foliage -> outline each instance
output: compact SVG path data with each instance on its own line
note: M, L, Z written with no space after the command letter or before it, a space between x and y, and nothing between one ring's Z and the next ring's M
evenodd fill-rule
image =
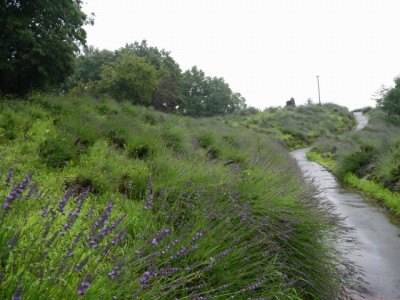
M204 117L216 115L223 115L237 111L245 108L245 99L240 94L232 92L228 84L224 80L223 78L212 77L206 77L203 71L194 66L183 74L181 90L184 100L184 105L181 109L184 115L199 117Z
M28 1L15 1L7 0L2 2L0 9L0 94L12 93L22 95L32 90L44 88L63 82L73 71L75 54L79 51L78 45L85 43L86 35L83 25L87 23L87 17L81 10L82 0L63 0L50 2L42 0Z
M273 299L337 299L343 283L351 283L352 267L332 245L346 238L346 229L325 204L320 202L313 187L306 184L284 148L268 136L243 127L228 127L222 118L194 119L165 114L125 102L119 103L104 97L100 98L44 95L34 94L26 101L1 102L0 116L7 115L16 122L2 122L1 127L13 128L14 136L2 136L0 202L0 226L7 229L0 232L0 298L8 299L21 296L25 299L51 298L58 299L73 299L81 295L89 299L108 298L163 299L182 298L201 299L214 297L244 299L265 297ZM74 124L82 124L82 115L89 132L79 130ZM140 144L148 148L148 155L139 155ZM65 157L56 164L47 163L58 157ZM211 155L210 150L216 150L218 155ZM24 116L24 126L18 121Z
M336 135L350 130L355 124L355 120L352 114L346 108L333 104L328 103L321 105L314 105L312 104L290 108L271 108L255 114L253 109L251 114L245 110L239 112L236 116L226 117L226 122L231 124L237 122L255 131L274 136L279 140L283 140L289 149L295 149L308 146L320 137L328 135Z
M389 90L386 86L382 84L378 89L372 96L372 100L376 101L377 103L377 107L380 107L382 105L383 99L384 99L386 95Z
M380 108L389 115L391 115L400 116L400 77L398 77L394 79L395 83L395 87L385 91L383 98L379 99L377 103L379 108Z
M124 47L116 51L116 55L120 55L124 53L132 53L145 59L146 63L152 65L159 73L163 75L157 88L152 95L152 106L158 110L168 112L175 112L177 106L183 106L182 97L179 90L182 74L181 70L179 66L170 55L170 53L164 50L160 50L156 47L147 46L147 41L143 40L140 44L136 42L132 44L128 44Z
M347 173L354 173L361 169L362 167L367 165L371 163L374 159L374 151L373 147L367 146L361 146L360 151L349 152L338 159L336 170L336 175L342 180Z
M115 61L115 62L105 65L100 73L101 79L98 83L97 88L97 92L106 92L111 96L118 100L128 100L135 104L140 104L147 105L151 104L151 96L156 89L159 83L159 79L160 75L154 67L146 63L144 59L133 54L124 54Z
M83 55L78 56L76 59L76 70L74 74L74 81L78 82L87 83L91 81L98 81L101 79L100 74L102 67L107 64L115 61L116 57L113 51L105 50L100 50L91 46L83 48Z
M118 100L124 99L132 101L136 104L151 106L160 111L169 112L195 117L223 115L242 110L246 107L245 100L239 93L234 93L223 78L205 76L204 72L195 67L183 73L179 66L171 56L170 52L149 46L145 40L139 43L128 44L114 52L96 49L92 47L84 48L84 54L76 59L77 70L64 87L78 96L88 91L95 95L105 92ZM145 86L147 91L139 95L139 90Z

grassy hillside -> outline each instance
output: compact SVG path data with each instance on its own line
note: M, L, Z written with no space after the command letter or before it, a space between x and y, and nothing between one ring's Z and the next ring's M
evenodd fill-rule
M243 111L234 117L227 118L233 126L241 124L258 132L273 136L280 140L284 141L286 146L292 150L305 147L310 145L320 137L325 136L335 136L351 129L355 126L355 120L352 113L345 108L331 103L327 103L322 105L304 105L296 107L284 108L270 108L262 112L245 116L246 112L256 112L251 110Z
M333 246L346 238L345 230L336 216L332 215L328 204L319 202L311 185L306 184L299 170L283 146L275 140L283 133L283 116L294 114L295 110L287 110L275 118L271 111L240 119L193 119L170 115L105 98L35 95L24 101L4 100L0 102L1 183L0 240L0 299L10 299L22 295L23 299L76 299L78 295L88 299L228 299L336 299L343 283L351 284L352 267ZM304 121L291 119L287 128L296 127L315 114L299 108ZM349 118L333 111L326 116L335 133L344 128L334 128L334 119ZM269 118L281 123L278 131L271 136L265 133L273 129L267 126ZM323 132L317 129L313 139Z
M389 117L381 111L376 109L366 110L369 119L369 123L362 131L349 133L339 137L324 138L314 147L308 155L310 159L320 162L330 169L342 180L361 190L367 195L376 199L400 216L400 198L399 194L400 188L400 142L399 138L400 132L400 123L398 119L393 117Z

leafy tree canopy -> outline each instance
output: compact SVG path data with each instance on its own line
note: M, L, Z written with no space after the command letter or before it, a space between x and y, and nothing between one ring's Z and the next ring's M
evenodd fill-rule
M157 70L150 64L146 63L145 59L134 54L130 53L124 53L114 62L104 65L100 74L101 78L98 84L97 90L100 92L105 92L118 100L128 100L135 104L147 105L147 106L151 104L151 98L153 93L158 86L160 76Z
M33 89L39 89L63 82L73 71L75 54L79 51L78 45L86 44L86 33L82 25L93 22L81 11L82 0L33 0L29 1L15 0L2 0L0 8L0 93L10 93L23 94Z
M91 46L83 48L83 55L78 56L76 60L76 64L75 80L83 83L87 83L91 81L97 81L101 79L100 74L102 66L108 63L116 61L116 56L114 52L107 50L100 50Z
M183 75L181 89L184 99L184 109L183 113L190 116L205 117L230 113L237 111L246 107L244 98L238 93L233 93L228 84L221 78L216 77L212 78L204 75L206 74L195 66L190 70L186 71Z
M395 87L388 90L386 89L382 99L378 99L377 103L378 107L379 107L389 115L393 115L400 116L400 76L394 79L395 83Z
M222 115L238 111L246 107L245 100L239 93L234 93L223 78L206 76L204 72L195 66L191 69L183 73L179 66L167 51L149 46L144 39L141 43L128 44L113 52L106 50L101 50L90 47L84 49L84 54L76 59L76 71L71 80L71 86L77 86L78 90L83 87L96 92L106 92L118 100L129 100L137 104L150 105L161 111L170 112L177 112L188 116L203 117ZM150 82L143 82L144 78L148 78Z
M120 55L124 53L132 53L140 57L144 58L146 62L156 68L161 78L159 85L152 95L152 104L156 109L168 112L176 111L175 110L177 106L182 106L182 96L179 91L179 85L181 80L182 74L180 67L170 55L170 52L163 50L165 49L160 50L156 47L148 46L147 41L145 39L140 43L136 42L132 44L127 44L125 47L118 50L116 55Z

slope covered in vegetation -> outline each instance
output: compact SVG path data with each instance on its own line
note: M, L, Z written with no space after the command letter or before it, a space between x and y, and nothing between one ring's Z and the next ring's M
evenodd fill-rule
M1 181L0 190L2 205L0 214L0 297L6 299L22 295L23 299L73 299L81 295L87 299L203 299L216 298L257 299L335 299L343 283L349 283L353 268L334 248L334 243L347 238L338 218L329 212L329 204L319 202L311 185L307 184L292 159L276 138L239 125L241 120L215 118L194 119L165 114L124 102L118 103L106 97L99 98L43 95L35 94L26 101L2 100L0 104ZM252 116L248 121L272 117L270 112Z
M365 111L369 119L369 124L361 131L353 132L345 134L339 137L324 138L318 142L308 155L309 158L321 163L330 169L342 180L361 190L368 195L380 201L398 215L400 215L400 197L398 193L400 190L400 145L399 141L400 127L398 117L394 116L389 116L379 109L366 109Z
M241 111L232 117L227 116L227 120L230 120L229 124L236 126L240 124L252 129L258 132L273 136L280 140L284 141L286 146L292 150L309 146L320 137L325 136L335 136L352 129L355 125L355 120L353 114L349 112L347 108L330 103L326 103L322 105L302 105L297 107L275 108L268 108L263 112L259 112L251 108Z

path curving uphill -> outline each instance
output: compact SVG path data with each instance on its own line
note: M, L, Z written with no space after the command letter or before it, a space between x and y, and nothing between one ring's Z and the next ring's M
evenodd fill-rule
M348 258L361 266L366 277L365 280L369 283L364 286L369 291L361 297L354 294L353 299L390 300L400 299L400 225L392 223L387 214L381 209L373 204L369 203L359 195L347 189L343 188L333 175L316 163L308 161L306 157L306 153L310 148L304 148L291 152L292 155L305 175L314 181L321 191L321 197L330 201L335 205L336 212L346 218L345 224L355 229L353 235L358 241L357 249L350 254ZM355 115L358 123L357 130L362 130L368 121L365 116L360 113Z

